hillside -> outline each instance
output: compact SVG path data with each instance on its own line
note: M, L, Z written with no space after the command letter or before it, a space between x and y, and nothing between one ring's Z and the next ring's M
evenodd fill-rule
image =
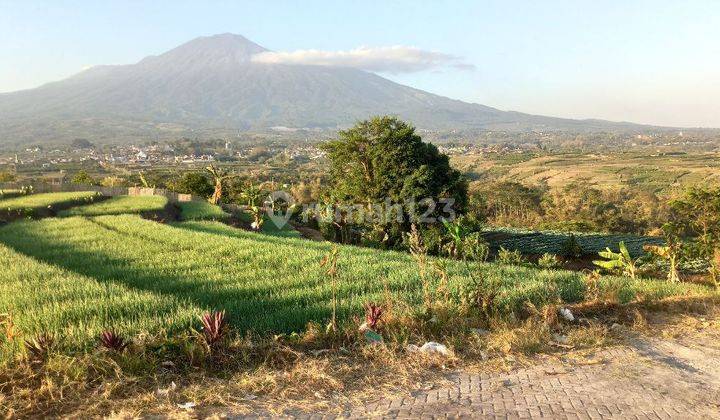
M200 132L216 133L220 130L255 130L278 126L301 128L335 129L376 114L396 114L422 128L442 130L457 129L497 129L515 131L533 130L608 131L638 130L644 126L595 120L570 120L503 111L486 106L458 101L401 85L372 73L351 68L257 63L251 61L252 55L268 50L239 35L224 34L208 37L200 37L158 56L150 56L132 65L96 66L69 78L33 89L0 95L0 144L46 141L87 137L97 141L119 139L187 135Z

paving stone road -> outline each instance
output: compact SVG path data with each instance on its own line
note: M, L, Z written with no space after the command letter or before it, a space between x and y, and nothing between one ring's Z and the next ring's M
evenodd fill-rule
M546 363L508 373L457 374L453 377L454 387L415 393L408 397L377 402L345 413L344 417L359 418L375 417L392 418L546 418L579 419L623 418L654 419L693 419L720 418L720 343L715 337L695 338L690 345L666 340L634 340L627 346L599 351L586 362L559 361Z

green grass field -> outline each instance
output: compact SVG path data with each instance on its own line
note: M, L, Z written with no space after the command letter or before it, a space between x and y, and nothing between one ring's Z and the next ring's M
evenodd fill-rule
M0 200L0 210L11 211L15 211L29 209L37 209L46 208L50 206L58 206L76 203L79 204L91 201L100 195L96 192L92 191L83 191L79 192L42 193L26 195L18 197L4 199Z
M108 215L131 214L136 214L162 211L168 203L168 199L163 196L118 196L101 202L86 206L76 207L65 210L59 213L60 217L77 216L93 216Z
M177 203L181 211L181 220L222 220L228 218L229 214L223 211L221 207L217 206L205 201L193 201L189 202L183 202Z
M292 238L300 238L303 236L288 223L285 224L279 228L268 216L263 216L264 221L262 225L260 231L265 234L281 237ZM250 213L243 213L239 216L244 222L250 224L253 219Z
M331 313L331 285L318 263L332 245L325 243L246 232L217 222L205 221L180 222L170 225L150 221L134 215L54 218L35 221L23 220L0 227L0 313L10 314L17 328L28 336L45 331L61 336L62 346L72 349L88 349L102 330L114 328L125 334L179 330L198 325L198 316L205 310L226 310L234 327L263 334L302 330L309 321L327 322ZM414 260L408 254L346 246L340 246L339 316L343 321L361 315L364 302L383 299L385 287L395 299L419 305L422 300L422 286ZM580 273L488 264L473 265L472 269L480 276L497 279L502 288L495 305L502 311L518 310L527 300L539 307L552 301L575 302L584 298L585 286ZM656 298L675 295L712 293L706 287L649 280L632 282L616 277L603 277L600 288L612 289L624 284L640 296ZM457 299L463 286L470 282L464 266L456 261L447 261L451 299Z
M22 195L22 191L18 189L0 189L0 200L4 199L13 198Z

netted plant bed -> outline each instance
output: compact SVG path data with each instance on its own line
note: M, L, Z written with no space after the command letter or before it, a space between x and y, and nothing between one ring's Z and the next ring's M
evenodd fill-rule
M491 227L483 231L482 235L488 242L492 250L498 251L501 247L510 250L518 250L527 255L540 255L548 253L565 257L596 256L598 252L603 251L609 247L612 251L618 252L620 242L624 242L633 257L638 257L646 252L642 249L646 245L664 245L664 238L623 234L611 234L552 231L536 231L513 228L499 228Z

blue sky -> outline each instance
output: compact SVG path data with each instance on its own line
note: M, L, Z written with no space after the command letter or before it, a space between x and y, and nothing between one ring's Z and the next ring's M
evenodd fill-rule
M460 57L463 63L474 65L474 70L442 67L407 73L382 74L396 81L442 95L504 109L575 118L599 118L678 126L720 126L720 1L549 1L297 1L235 2L207 1L0 1L0 92L24 89L69 76L90 65L133 63L148 55L161 53L197 36L229 32L241 34L274 52L307 49L346 51L363 46L374 48L403 45Z

